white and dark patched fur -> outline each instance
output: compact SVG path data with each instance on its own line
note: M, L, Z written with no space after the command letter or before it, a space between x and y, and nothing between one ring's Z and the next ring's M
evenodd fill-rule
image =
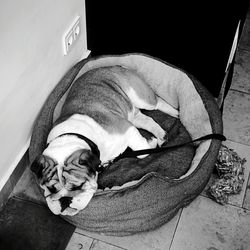
M138 150L152 148L159 146L164 142L165 132L153 119L141 113L139 109L154 110L158 109L175 117L178 117L178 111L171 106L165 101L156 95L153 91L137 73L132 70L117 66L111 67L104 67L91 70L85 73L76 80L72 86L63 105L60 117L55 123L48 136L47 141L48 145L41 156L33 163L31 168L36 174L43 189L49 207L53 213L65 215L74 215L86 207L97 189L97 169L99 165L117 157L129 147L133 150ZM89 143L75 135L63 135L67 133L76 133L85 136L95 144L99 148L99 153L93 150ZM139 132L137 128L141 128L150 132L155 136L149 140L145 139Z

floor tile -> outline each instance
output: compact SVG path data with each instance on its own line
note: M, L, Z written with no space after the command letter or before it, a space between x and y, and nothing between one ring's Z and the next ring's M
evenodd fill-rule
M66 248L66 250L80 250L78 249L85 250L89 250L93 241L93 239L77 233L74 233L71 238Z
M234 68L234 72L232 82L231 89L236 90L242 91L243 92L250 93L250 51L238 49L236 54L236 58Z
M245 145L227 140L227 141L223 143L225 145L231 149L232 149L238 154L241 159L245 158L247 162L244 165L244 180L245 180L243 185L242 190L239 194L231 195L229 195L229 198L228 203L235 206L242 207L243 205L244 198L247 187L248 177L249 179L250 167L250 153L249 155L250 150L250 146ZM208 196L207 193L208 188L212 186L217 176L216 175L212 175L210 180L208 184L202 193L203 195L207 197Z
M93 250L119 250L124 249L122 248L108 244L104 242L98 240L94 240L94 241L90 249Z
M122 237L118 237L106 236L98 234L85 231L84 230L76 229L76 231L87 236L92 237L97 239L111 244L117 246L130 250L154 250L169 249L175 230L177 224L179 219L180 211L172 220L164 225L158 229L151 231L130 236Z
M241 92L230 90L225 100L223 115L224 130L224 134L230 141L238 142L243 144L250 145L250 94L246 94Z
M170 250L179 250L181 249L198 250L204 249L209 250L250 250L250 211L235 207L230 205L222 206L205 197L200 196L186 208L184 208Z
M243 49L250 50L250 13L248 13L247 17L244 24L243 29L239 43L239 48Z

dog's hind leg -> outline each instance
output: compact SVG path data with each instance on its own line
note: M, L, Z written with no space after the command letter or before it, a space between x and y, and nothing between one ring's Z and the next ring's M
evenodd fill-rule
M155 94L152 90L148 89L147 95L142 95L142 93L137 93L134 89L130 88L126 93L129 98L135 107L139 109L154 110L159 110L174 117L179 117L179 113L178 110L173 107L164 100Z
M132 126L128 129L127 133L128 143L128 147L130 147L133 151L140 150L154 148L157 146L157 139L155 138L148 140L142 136L136 127ZM147 156L148 155L143 155L139 156L136 157L140 158L143 158Z
M159 110L172 116L178 118L179 116L179 112L178 110L174 108L164 100L161 98L157 96L157 103L155 107L155 109Z
M158 145L160 146L163 144L166 133L161 127L159 124L154 121L151 117L147 116L140 112L140 110L136 110L132 121L131 121L135 127L144 129L152 133L157 139Z

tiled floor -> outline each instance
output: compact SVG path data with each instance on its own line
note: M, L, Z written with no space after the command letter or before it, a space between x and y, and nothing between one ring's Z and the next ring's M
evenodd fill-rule
M74 250L78 249L89 250L116 250L120 249L139 250L198 250L245 250L250 249L250 182L249 178L250 168L250 41L250 12L244 27L243 34L237 52L236 62L233 79L233 83L226 99L223 117L225 133L228 139L225 144L236 151L242 158L246 158L245 171L245 181L242 192L238 195L231 196L227 205L222 206L207 198L204 192L194 201L187 207L181 210L171 221L155 231L148 232L126 237L116 237L106 236L76 229L67 246L66 250ZM19 183L19 192L22 191L22 198L19 194L19 199L26 199L27 195L32 202L32 193L29 188L29 177L27 172L25 172L22 180L27 180Z

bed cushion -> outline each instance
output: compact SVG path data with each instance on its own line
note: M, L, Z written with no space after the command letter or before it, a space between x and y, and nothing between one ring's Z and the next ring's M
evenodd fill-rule
M110 235L127 235L156 228L170 220L177 213L179 209L187 205L198 196L208 182L216 160L221 143L219 140L213 139L149 156L144 159L123 159L110 166L107 170L100 174L98 182L99 189L86 208L74 216L63 216L63 218L78 227L86 230L104 233ZM44 105L34 126L29 152L31 162L42 153L46 145L46 139L54 121L58 116L68 90L76 79L90 69L106 66L118 65L135 70L151 87L158 95L180 111L180 119L173 118L159 111L144 111L158 122L168 133L168 139L165 145L173 145L213 133L222 133L222 124L220 111L214 99L201 83L191 75L176 67L160 60L144 54L125 54L118 55L95 57L83 60L76 64L62 79L50 95ZM144 136L149 136L145 131L141 131Z

